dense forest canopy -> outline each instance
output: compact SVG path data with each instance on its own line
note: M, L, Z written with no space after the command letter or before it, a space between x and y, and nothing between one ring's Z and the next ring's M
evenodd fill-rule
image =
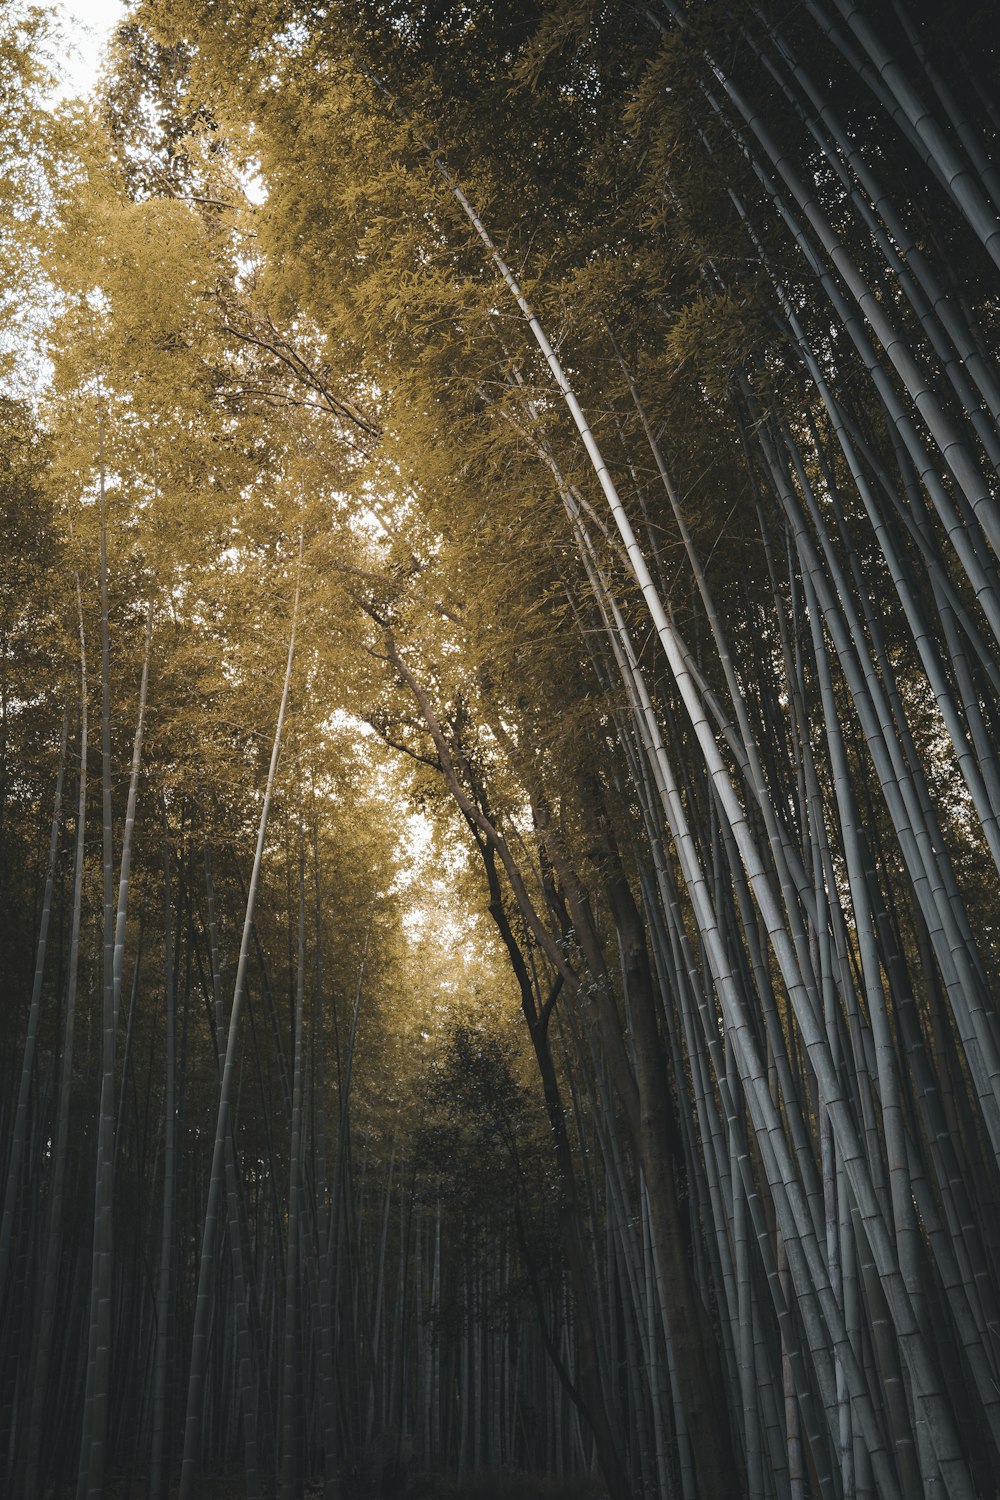
M689 1500L985 1500L1000 1493L1000 367L999 29L991 6L902 0L464 2L133 0L88 101L48 102L57 35L47 11L11 0L0 16L0 964L4 998L0 1060L0 1490L11 1495L473 1496L491 1473L516 1496L549 1479L580 1494Z

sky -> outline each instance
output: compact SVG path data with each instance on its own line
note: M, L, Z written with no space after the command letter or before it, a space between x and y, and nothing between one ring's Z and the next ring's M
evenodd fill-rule
M60 20L67 47L56 60L62 83L58 91L60 98L89 93L95 82L104 45L113 27L126 11L122 0L55 0L50 6Z

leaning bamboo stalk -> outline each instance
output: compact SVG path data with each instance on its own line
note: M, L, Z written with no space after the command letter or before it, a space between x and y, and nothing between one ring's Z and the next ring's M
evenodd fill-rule
M230 1133L230 1108L237 1061L237 1040L250 951L250 938L262 867L268 820L293 669L301 581L297 570L287 660L250 881L222 1071L219 1106L200 1256L188 1385L180 1492L181 1500L191 1500L195 1492L212 1294L211 1284L219 1226L220 1201L222 1197L226 1143ZM300 539L299 563L301 567L302 544Z
M265 1369L259 1339L254 1343L258 1320L252 1272L248 1274L244 1249L245 1203L233 1131L231 1125L225 1143L225 1180L226 1216L231 1274L230 1280L235 1324L234 1344L239 1405L242 1413L244 1477L249 1496L256 1495L260 1482L260 1460L258 1434L266 1440L270 1430L266 1406L263 1422L257 1420L257 1390L253 1373ZM224 1013L212 858L204 827L203 812L202 845L205 875L209 939L209 948L218 1072L220 1080L224 1069L228 1020Z

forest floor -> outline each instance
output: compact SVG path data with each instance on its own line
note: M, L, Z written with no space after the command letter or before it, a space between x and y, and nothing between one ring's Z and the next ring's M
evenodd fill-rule
M430 1474L417 1474L407 1478L390 1477L382 1482L346 1477L341 1482L341 1500L605 1500L605 1490L598 1480L588 1475L557 1479L521 1472L473 1475L458 1481L453 1477ZM245 1500L246 1490L242 1477L219 1476L201 1481L198 1488L199 1500ZM143 1500L146 1487L143 1478L135 1476L107 1486L105 1500ZM322 1500L323 1484L307 1482L304 1487L304 1500ZM47 1492L46 1500L73 1500L75 1490L57 1489ZM177 1490L171 1487L169 1500L176 1500Z
M603 1486L591 1476L586 1475L560 1480L522 1473L476 1475L460 1482L431 1476L419 1477L408 1488L398 1492L385 1491L386 1496L398 1494L398 1500L603 1500L605 1493ZM365 1492L365 1500L370 1500L369 1494Z

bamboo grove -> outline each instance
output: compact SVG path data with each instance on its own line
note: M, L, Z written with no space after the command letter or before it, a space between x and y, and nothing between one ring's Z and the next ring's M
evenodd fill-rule
M359 1495L460 1493L477 1471L576 1477L609 1498L983 1500L1000 1492L1000 510L999 32L990 5L877 0L424 3L401 0L137 0L118 29L95 101L46 109L46 19L12 7L0 18L2 345L0 420L0 885L3 891L0 1284L0 1489L13 1496L135 1494Z

